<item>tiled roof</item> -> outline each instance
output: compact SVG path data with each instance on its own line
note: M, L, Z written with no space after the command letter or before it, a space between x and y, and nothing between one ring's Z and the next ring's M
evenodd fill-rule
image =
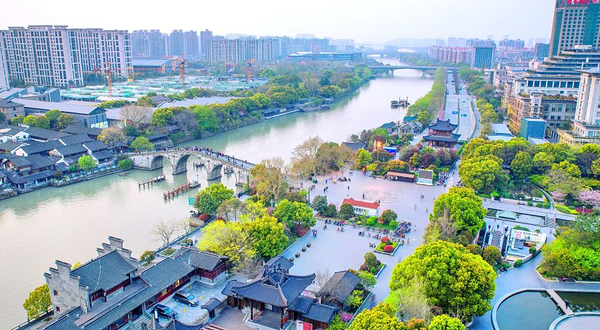
M127 261L119 252L115 250L97 258L77 268L70 273L73 275L81 277L80 284L89 287L90 293L95 292L101 289L105 291L110 289L129 278L128 275L137 269Z
M79 316L83 314L81 309L82 308L78 307L74 309L65 313L56 319L52 321L49 325L44 328L46 330L80 330L74 323Z
M342 204L348 204L359 207L372 209L376 209L379 207L379 203L375 202L368 202L355 200L352 198L348 198L343 200Z
M61 146L61 144L57 141L48 141L50 142L40 143L33 143L26 145L21 146L20 149L24 152L29 155L42 153L46 153L56 148Z
M455 130L458 126L459 125L451 124L449 120L443 121L445 120L440 120L438 119L436 123L427 127L430 129L440 131L451 131Z
M354 274L347 270L336 272L323 286L319 292L319 296L329 294L335 296L339 302L344 302L354 289L359 282L359 278Z
M384 124L379 127L385 129L390 129L396 127L396 123L392 121L393 122L389 122Z
M20 104L18 104L8 100L2 99L0 99L0 108L9 108L23 106Z
M425 142L426 141L432 141L445 142L456 143L461 135L452 133L450 136L434 135L428 135L424 137Z
M6 151L11 152L14 150L15 150L23 144L22 142L15 142L11 140L8 141L3 143L0 143L0 151Z
M51 157L38 155L31 155L24 158L31 163L31 168L34 170L42 168L49 167L55 164L57 160Z
M68 157L79 154L86 153L87 153L87 149L82 146L84 145L78 144L74 144L72 145L68 145L60 147L57 147L56 150L59 153L64 157Z
M49 111L55 109L59 109L62 113L84 115L88 115L94 111L99 111L104 112L104 109L97 107L92 107L85 105L76 104L64 102L50 102L33 100L23 99L13 99L13 102L21 104L25 106L26 108L37 109L45 111Z
M311 304L308 312L304 314L304 317L313 320L329 324L332 320L336 313L339 309L337 307L316 303Z
M356 151L362 148L363 150L365 147L365 145L361 143L347 142L343 142L342 145L345 146L354 151Z
M76 135L71 135L63 137L62 137L58 140L64 145L82 144L82 143L94 141L86 134L78 134Z
M211 298L208 302L202 305L201 308L203 308L209 311L213 311L220 306L222 302L219 300L215 298Z
M96 136L100 135L102 130L98 128L92 128L86 127L80 124L72 124L63 129L62 132L72 134L86 134L89 136Z
M189 258L192 266L196 268L200 268L204 270L212 271L218 266L221 261L225 261L229 259L228 257L208 252L204 251L198 251L197 249L191 248L189 250L188 248Z
M282 256L272 257L269 261L267 261L265 265L269 267L276 265L278 265L286 272L290 270L293 265L293 262Z
M22 184L35 181L35 180L46 179L51 177L55 174L53 170L47 170L45 171L44 171L32 174L31 175L19 176L13 171L6 171L5 173L8 179L14 184Z
M293 311L299 312L303 314L306 314L309 310L311 305L313 304L314 300L315 299L303 296L300 296L293 301L292 302L288 308Z
M55 140L62 137L70 135L68 134L54 131L35 127L30 126L25 129L26 132L30 134L30 138L38 140L42 140L46 141Z
M180 258L181 254L176 257L169 257L164 259L147 269L143 271L140 275L148 284L154 287L158 287L165 288L193 271L194 267L187 263L184 258Z
M113 157L114 155L111 151L105 150L101 151L100 151L92 153L92 157L93 157L97 160L105 160Z
M200 330L205 325L197 325L195 326L191 325L187 325L175 319L171 319L164 327L159 324L157 324L156 330Z
M92 141L84 142L83 145L84 147L92 152L94 152L108 149L106 145L100 141L97 141L96 140Z

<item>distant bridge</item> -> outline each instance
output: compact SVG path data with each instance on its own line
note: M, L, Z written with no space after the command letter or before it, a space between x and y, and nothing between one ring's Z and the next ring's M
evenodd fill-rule
M412 65L404 66L395 66L381 65L379 66L369 66L369 70L370 69L375 72L376 71L381 71L404 70L408 69L426 71L434 71L439 67L435 66L410 66ZM456 67L446 67L446 69L451 70L458 70L458 68Z
M244 184L248 182L251 170L255 164L226 155L225 154L202 148L178 148L176 149L170 149L159 151L153 151L137 153L130 153L126 154L133 162L134 169L153 170L162 168L164 159L168 159L173 168L173 175L176 175L187 172L187 163L190 156L198 158L199 164L207 170L207 176L209 181L222 177L223 166L229 168L236 177L236 183L240 184Z

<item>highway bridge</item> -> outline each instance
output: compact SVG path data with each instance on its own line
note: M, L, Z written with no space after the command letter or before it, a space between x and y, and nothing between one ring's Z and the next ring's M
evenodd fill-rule
M412 70L430 71L434 71L439 67L435 66L414 66L410 65L404 66L379 65L378 65L374 65L376 66L369 66L369 67L373 72L382 71L403 70L411 69ZM458 68L456 67L445 67L449 70L458 70Z

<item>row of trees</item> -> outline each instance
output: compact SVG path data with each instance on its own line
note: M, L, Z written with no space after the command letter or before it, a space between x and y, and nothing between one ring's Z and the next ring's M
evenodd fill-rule
M408 108L407 116L418 116L418 120L425 125L429 124L433 118L435 118L441 106L445 99L447 69L439 67L435 72L435 80L431 90L424 96L418 100Z
M10 119L10 123L15 126L21 124L29 125L29 126L46 129L51 129L56 130L63 129L70 125L74 123L74 118L70 115L61 113L59 110L55 109L49 111L43 115L37 116L30 115L26 116L18 116Z

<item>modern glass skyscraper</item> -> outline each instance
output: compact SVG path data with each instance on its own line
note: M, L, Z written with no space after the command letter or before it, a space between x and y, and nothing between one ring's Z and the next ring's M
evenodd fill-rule
M599 25L600 0L557 0L556 5L550 43L550 55L554 56L565 50L575 48L575 46L584 45L591 46L592 49L600 49L600 32Z

